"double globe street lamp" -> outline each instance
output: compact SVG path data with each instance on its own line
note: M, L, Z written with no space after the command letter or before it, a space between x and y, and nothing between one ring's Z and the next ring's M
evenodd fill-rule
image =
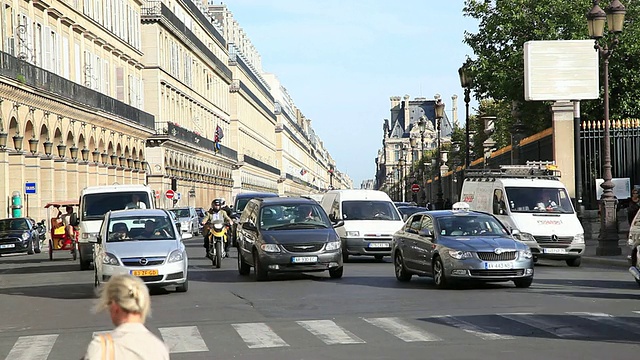
M601 186L603 190L600 206L600 230L596 255L606 256L619 255L623 252L618 244L618 228L616 212L616 199L613 193L611 154L609 108L609 59L619 42L619 34L623 31L626 9L619 0L613 0L603 12L598 0L594 0L592 9L586 15L590 37L595 40L595 48L604 61L604 137L603 182ZM608 27L608 32L614 36L610 43L605 43L604 47L600 45L599 40L604 37L605 22Z
M470 91L473 86L472 61L468 58L467 58L464 64L460 67L458 71L460 79L461 87L464 88L464 95L465 109L465 136L466 142L465 169L469 169L470 165L470 132L469 113Z

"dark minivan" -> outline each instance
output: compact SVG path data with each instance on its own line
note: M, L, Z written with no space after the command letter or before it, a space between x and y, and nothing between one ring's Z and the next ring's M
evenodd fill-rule
M279 195L275 193L265 192L243 192L237 194L234 199L232 207L232 213L231 218L233 219L233 223L231 231L232 237L232 242L233 246L237 246L237 225L238 221L246 205L251 199L256 198L261 198L278 197Z
M328 270L331 278L341 278L343 274L343 267L341 251L341 241L334 228L343 225L342 220L333 224L324 210L316 201L306 198L286 197L253 199L248 202L239 220L237 233L238 261L238 270L241 275L248 275L252 266L258 281L267 280L269 273L284 272L315 272Z

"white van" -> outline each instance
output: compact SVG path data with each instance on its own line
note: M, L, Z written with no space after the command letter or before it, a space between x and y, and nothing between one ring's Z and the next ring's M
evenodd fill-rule
M146 185L121 185L93 186L83 189L80 194L79 213L72 216L71 223L75 226L79 226L79 238L78 242L80 266L81 270L88 270L93 259L93 244L101 226L104 216L108 211L138 208L155 209L154 195L153 190Z
M343 220L345 225L335 228L342 241L343 262L348 261L349 255L364 255L373 256L379 260L391 254L393 234L404 225L401 215L387 194L383 192L374 190L352 189L348 190L333 190L326 192L320 203L332 221Z
M570 266L580 266L582 256L585 250L584 231L565 187L558 177L558 172L553 162L527 162L527 165L506 165L497 170L477 170L471 169L466 171L460 201L469 204L471 210L487 212L493 214L507 227L514 230L514 236L529 246L536 260L540 258L563 260Z

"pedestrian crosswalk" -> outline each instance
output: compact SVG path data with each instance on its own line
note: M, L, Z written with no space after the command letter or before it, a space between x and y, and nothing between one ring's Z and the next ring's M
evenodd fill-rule
M354 346L370 343L380 344L386 341L399 341L407 343L423 343L427 346L439 342L476 339L480 341L507 341L532 336L573 340L577 339L635 340L640 334L640 317L638 313L612 315L598 312L567 312L558 314L504 313L481 315L437 315L418 318L386 317L348 317L336 319L298 320L274 320L270 323L264 322L249 322L225 324L201 324L189 326L149 327L160 336L173 354L206 353L222 346L226 348L235 346L239 349L265 349L303 347L313 344L312 339L316 339L317 344ZM96 329L93 333L55 334L32 334L11 339L11 334L0 332L0 359L13 360L47 360L68 358L68 343L72 342L79 351L89 343L91 336L109 329Z

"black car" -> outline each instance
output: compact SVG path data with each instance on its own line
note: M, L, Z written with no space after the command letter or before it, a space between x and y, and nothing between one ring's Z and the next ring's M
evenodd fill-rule
M233 246L237 246L237 224L240 217L245 207L250 200L256 198L260 198L279 197L279 195L275 193L265 192L242 192L244 193L239 193L235 196L233 204L231 208L232 212L233 213L229 216L233 219L233 223L231 231L231 238Z
M342 278L343 268L340 239L334 228L343 225L342 221L332 224L323 208L314 200L306 198L273 198L253 199L248 202L240 218L238 225L238 270L241 275L248 275L252 266L258 281L267 280L269 272L312 272L328 270L331 278Z
M397 206L398 211L400 212L402 216L404 221L410 216L415 213L423 211L428 211L428 209L424 207L414 206Z
M31 219L22 217L24 218L9 218L0 220L0 254L4 254L26 252L30 255L32 254L41 252L38 233Z

